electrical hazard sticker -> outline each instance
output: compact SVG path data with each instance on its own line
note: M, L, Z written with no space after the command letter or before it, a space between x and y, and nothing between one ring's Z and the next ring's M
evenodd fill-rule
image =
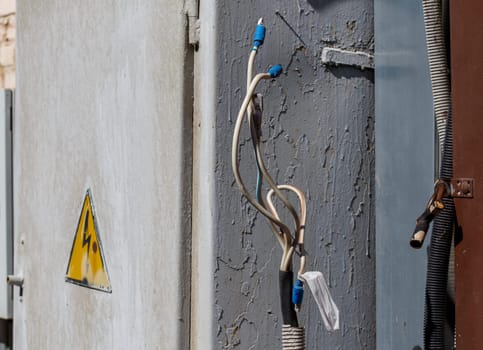
M99 234L99 232L90 190L87 190L74 239L66 274L66 281L77 285L110 293L111 289L110 283Z

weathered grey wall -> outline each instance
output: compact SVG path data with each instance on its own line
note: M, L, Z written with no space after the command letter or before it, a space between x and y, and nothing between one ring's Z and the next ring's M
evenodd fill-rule
M15 289L14 322L14 345L16 349L181 349L189 348L189 291L190 261L188 253L190 224L191 102L191 87L184 84L191 68L185 66L187 59L186 20L182 0L116 1L96 1L68 2L56 0L18 3L18 58L17 113L14 124L15 228L15 270L26 277L22 298ZM87 289L65 282L64 278L86 188L91 189L113 294Z
M218 5L218 57L217 155L216 163L217 197L215 253L215 314L217 348L232 349L275 349L280 347L281 320L278 295L278 269L281 251L266 222L241 196L233 179L230 160L231 141L234 123L245 89L246 65L254 27L259 17L264 17L268 35L257 59L257 71L264 70L271 64L282 63L286 72L275 81L262 83L259 90L265 95L263 150L270 170L279 183L292 183L304 189L308 199L307 236L308 270L321 270L328 279L334 298L340 309L341 329L329 335L325 329L312 297L307 293L300 320L306 327L308 349L375 349L375 272L374 229L374 129L373 72L347 67L323 67L320 62L322 49L326 46L373 52L373 2L369 0L267 1L224 1ZM242 175L254 190L256 170L248 135L246 131L242 136Z
M78 5L53 0L18 4L19 37L18 118L15 123L16 268L25 274L26 283L22 299L16 290L16 348L148 348L175 349L188 347L188 257L184 256L188 242L190 170L190 131L185 129L190 116L190 89L183 85L187 74L183 1L153 1L122 3L86 1ZM264 149L270 169L280 182L292 182L305 190L308 199L307 244L309 269L324 271L341 312L341 330L331 334L326 332L312 298L308 294L300 319L307 328L308 348L371 349L375 347L374 174L373 72L344 67L323 67L319 61L324 46L354 50L373 51L373 23L372 0L279 1L275 4L259 1L218 2L215 28L219 30L214 47L218 67L215 100L198 104L216 102L216 207L204 210L205 215L215 214L214 254L207 255L198 247L197 265L215 258L214 291L214 348L273 349L280 346L280 322L277 280L280 251L265 221L245 203L234 184L229 161L233 123L244 91L246 62L253 29L258 17L264 16L268 29L267 40L258 57L257 68L265 70L269 64L282 63L287 71L277 81L264 83L260 89L265 95ZM85 187L92 189L113 290L112 296L64 283L64 274ZM255 169L248 141L242 148L245 177L250 176L253 185ZM205 292L194 302L212 308ZM200 55L208 49L200 46ZM199 90L212 88L202 84Z

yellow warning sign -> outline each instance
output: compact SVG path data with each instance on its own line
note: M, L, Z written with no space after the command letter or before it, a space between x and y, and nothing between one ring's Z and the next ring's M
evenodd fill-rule
M66 281L82 286L107 292L111 292L111 288L108 275L99 234L93 203L92 203L90 190L87 190L75 236L66 273Z

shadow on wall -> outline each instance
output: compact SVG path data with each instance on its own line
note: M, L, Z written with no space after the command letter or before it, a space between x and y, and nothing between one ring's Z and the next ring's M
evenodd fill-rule
M348 79L353 78L365 78L374 84L374 69L368 69L360 70L359 68L348 66L340 66L336 67L330 66L325 67L337 78L344 78Z
M307 0L308 3L316 10L321 10L326 6L334 2L341 2L341 0Z

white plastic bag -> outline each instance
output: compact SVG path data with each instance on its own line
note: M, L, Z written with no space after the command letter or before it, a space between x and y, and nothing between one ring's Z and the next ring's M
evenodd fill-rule
M311 291L313 296L315 299L326 328L329 331L339 330L339 311L331 296L331 295L322 273L317 271L309 271L300 276L306 283Z

